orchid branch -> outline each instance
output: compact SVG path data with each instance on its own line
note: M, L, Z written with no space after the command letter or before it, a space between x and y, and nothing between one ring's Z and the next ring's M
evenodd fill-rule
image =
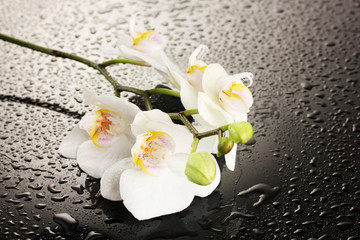
M161 88L157 88L149 90L142 90L135 88L121 85L120 83L113 78L105 68L106 67L117 63L130 64L144 66L150 66L144 62L123 58L110 60L99 64L95 62L85 58L69 53L54 49L48 48L18 39L12 37L4 34L0 34L0 39L20 46L24 47L56 57L60 57L73 60L84 64L96 70L105 77L108 82L113 86L117 94L123 91L131 92L140 95L144 97L145 105L148 110L152 109L151 102L150 104L149 96L155 94L164 94L179 97L181 96L178 92L168 89Z
M171 89L161 88L156 88L148 90L143 90L132 87L122 85L110 75L110 74L105 68L111 65L120 63L137 65L149 67L150 65L144 62L125 58L113 59L99 64L95 62L77 55L54 49L48 48L28 42L0 33L0 39L24 47L53 56L73 60L84 64L96 70L114 87L116 96L119 96L122 91L130 92L142 96L144 99L146 109L151 111L152 107L150 100L150 95L161 94L168 95L176 97L180 97L180 93ZM176 113L169 113L169 116L173 119L181 120L194 136L194 144L195 150L199 139L210 136L220 134L220 131L225 132L228 128L228 124L219 128L200 133L197 130L187 118L190 115L198 114L198 109L191 109Z
M150 67L152 66L146 63L147 62L132 60L133 59L122 58L118 58L120 59L115 59L109 60L99 64L97 65L104 68L112 65L121 63L124 64L129 64L142 66L146 67Z

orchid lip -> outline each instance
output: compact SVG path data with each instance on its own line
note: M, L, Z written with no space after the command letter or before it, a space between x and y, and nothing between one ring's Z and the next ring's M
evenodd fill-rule
M248 88L244 85L242 81L238 79L238 80L231 82L223 88L219 94L219 99L224 109L229 112L233 114L244 113L248 112L253 103L253 99L252 94Z
M173 153L175 149L175 143L172 137L164 132L160 132L154 131L138 135L135 143L132 149L132 154L135 165L140 168L145 172L150 175L159 175L164 167L166 166L166 162Z
M79 127L87 131L93 142L95 146L102 148L103 147L109 147L115 137L125 131L125 123L121 116L113 110L103 108L87 114L83 117L79 123Z

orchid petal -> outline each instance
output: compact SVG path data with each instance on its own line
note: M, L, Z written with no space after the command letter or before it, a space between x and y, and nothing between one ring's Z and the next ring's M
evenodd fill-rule
M245 86L241 80L235 80L237 81L232 81L227 84L221 91L219 94L219 99L223 108L229 112L230 113L234 115L238 113L247 113L252 105L253 103L253 99L252 94L249 89Z
M80 145L86 141L87 141L91 139L87 133L87 132L81 129L80 129L78 125L76 125L67 136L65 136L60 145L59 148L58 152L63 156L69 158L76 158L77 152Z
M166 55L163 51L160 53L160 57L162 61L165 65L167 69L167 76L163 76L166 77L164 78L169 77L170 81L176 88L180 89L181 87L181 82L185 80L177 70L173 70L179 68L168 59ZM171 66L170 67L171 63L174 67L173 69Z
M178 74L175 72L171 73L173 74L180 84L181 88L180 89L180 93L181 101L185 109L195 109L198 107L197 100L198 91L190 85L188 81L187 81Z
M165 53L166 52L162 51L160 53L160 58L163 63L170 69L171 69L172 72L175 72L181 75L182 72L177 65L173 63Z
M131 37L135 38L137 35L136 27L137 29L142 28L142 29L139 30L141 31L145 30L142 24L142 22L141 20L139 25L137 20L138 16L141 16L141 13L139 12L135 12L137 13L132 14L130 19L129 22L129 30ZM138 27L137 26L138 24Z
M189 159L189 154L187 153L175 153L169 158L168 163L168 168L175 174L184 178L184 180L188 181L185 174L185 170L188 157Z
M233 122L233 119L230 114L223 110L220 106L216 104L204 93L199 93L198 96L198 107L199 113L203 119L209 123L211 125L215 127L219 127L227 124Z
M170 135L174 140L176 144L175 153L186 153L190 152L191 148L191 145L193 141L193 136L186 126L180 125L172 123L171 124L162 122L153 121L146 124L146 128L150 131L161 131L166 133Z
M202 86L205 93L216 103L218 103L219 94L220 92L228 82L227 75L228 77L226 70L219 64L211 64L209 65L208 65L204 72L202 82Z
M234 144L234 145L232 149L229 153L225 155L225 159L226 165L229 170L234 171L235 167L236 159L237 148L237 144Z
M127 126L126 122L124 122L123 118L114 111L107 109L104 108L88 113L83 117L79 123L79 127L87 132L92 139L93 143L98 147L106 147L110 146L115 139L117 135L123 133Z
M125 135L119 135L110 147L104 148L100 148L95 146L91 140L83 143L80 146L77 153L77 161L80 168L89 175L95 178L101 178L105 170L117 161L121 160L122 158L131 157L131 151L132 143L128 141Z
M244 72L237 74L233 75L233 78L240 80L243 84L247 83L249 84L245 87L250 87L252 84L254 79L254 75L252 73L248 72Z
M238 113L234 114L235 123L236 122L244 121L247 122L247 113Z
M139 220L144 220L181 211L189 206L193 199L194 195L189 184L189 182L185 181L183 177L177 176L168 170L159 176L151 176L139 169L132 168L123 172L120 179L120 194L123 199L125 207Z
M108 168L104 172L101 178L100 185L100 189L101 195L105 198L109 200L115 201L119 201L122 200L120 193L120 177L123 172L128 169L132 167L134 167L134 163L132 159L133 158L126 158L121 160L120 160L112 165Z
M165 37L157 33L152 30L150 30L143 33L139 34L139 36L133 40L133 48L143 53L150 55L156 55L165 48L167 41Z
M152 130L147 129L146 126L147 123L153 121L162 122L166 123L171 124L173 123L169 115L157 109L153 109L155 110L146 111L142 111L137 113L131 125L131 129L133 133L134 136L151 131Z
M118 47L123 46L131 47L133 44L133 39L128 35L124 33L120 33L118 37L117 44Z
M213 135L205 138L202 138L199 142L197 149L197 152L210 152L216 154L217 152L218 137L217 135ZM201 125L196 127L196 129L200 132L204 132L215 129L212 126Z
M97 97L98 104L96 104L100 107L106 108L108 109L109 108L113 110L117 113L123 118L125 122L130 123L132 122L136 114L141 111L135 104L131 103L124 99L113 96L105 95L101 95Z
M110 44L105 43L104 42L100 48L102 50L100 51L107 55L113 56L117 56L122 55L122 52L117 48L112 47Z
M158 175L162 173L167 164L169 157L174 153L175 147L175 143L173 138L168 134L164 132L158 131L152 131L142 134L138 135L135 143L131 150L132 156L135 163L136 167L140 167L143 171L150 175Z
M120 46L120 50L127 56L132 59L137 60L141 60L148 63L149 64L155 68L163 72L165 72L167 71L166 67L163 63L156 59L159 56L150 56L149 54L143 53L137 50L124 46Z
M193 52L190 56L189 59L189 64L190 66L195 65L201 65L199 66L207 65L203 62L198 60L200 59L209 52L209 50L207 46L203 45L199 45Z

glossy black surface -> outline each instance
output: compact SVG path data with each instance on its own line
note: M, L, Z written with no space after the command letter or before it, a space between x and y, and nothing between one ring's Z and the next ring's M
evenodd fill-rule
M251 88L255 101L248 118L255 130L253 142L239 147L238 160L234 173L222 166L222 180L218 189L208 198L196 198L189 208L180 213L140 222L127 211L121 202L112 202L99 197L99 181L90 178L78 168L75 160L63 158L56 152L61 140L89 108L82 103L82 88L91 88L99 94L112 94L111 86L95 71L79 63L52 57L0 41L0 160L0 239L163 239L360 239L359 138L360 134L359 51L360 2L355 0L337 1L143 1L2 1L0 27L3 33L38 44L78 54L99 62L109 58L99 49L103 41L115 44L119 30L127 31L127 21L132 12L143 11L147 24L168 37L167 53L185 70L189 53L201 43L209 46L211 52L205 59L206 63L219 62L231 73L249 71L255 74L255 82ZM108 69L122 83L147 89L167 82L153 69L118 64ZM161 98L156 101L162 109L172 111L178 108L177 104ZM125 96L137 102L130 94ZM223 166L223 158L218 161Z

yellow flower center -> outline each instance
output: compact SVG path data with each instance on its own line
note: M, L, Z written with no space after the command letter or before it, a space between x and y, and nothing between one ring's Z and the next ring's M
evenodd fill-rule
M138 36L135 38L133 38L133 45L137 46L138 45L140 44L142 40L147 39L149 39L154 32L153 30L149 30L147 31L142 33L138 33Z
M187 74L191 74L198 70L200 70L203 74L205 70L207 66L208 65L201 66L198 64L194 65L189 66L188 71L187 69Z
M172 137L164 132L154 131L152 132L148 132L137 136L136 142L132 149L132 154L135 165L140 168L145 172L150 175L155 175L159 174L161 170L164 166L166 162L170 155L174 152L175 148L175 143Z
M86 130L91 138L94 144L98 147L106 147L110 145L115 136L121 134L125 129L125 123L122 119L120 115L118 115L115 111L108 109L100 109L93 112L86 114L82 119L79 124L80 128Z

